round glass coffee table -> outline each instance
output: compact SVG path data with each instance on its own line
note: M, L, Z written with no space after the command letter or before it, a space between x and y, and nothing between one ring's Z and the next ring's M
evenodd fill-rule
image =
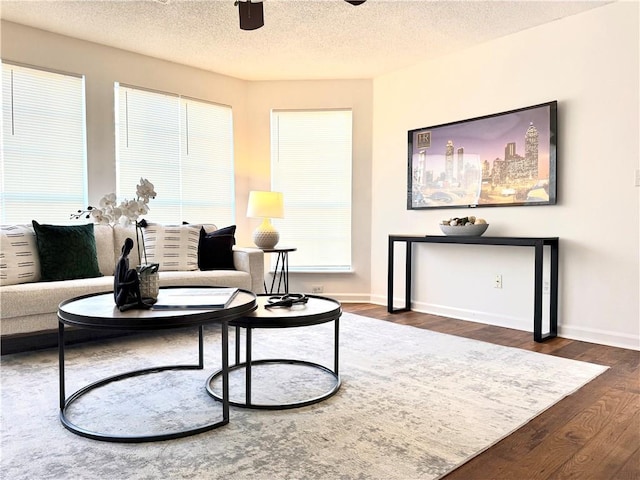
M258 308L240 318L229 321L229 325L235 327L235 364L228 368L231 372L244 369L245 376L244 401L230 399L230 405L238 407L269 410L288 409L306 406L320 402L334 395L340 389L341 381L339 374L339 321L342 311L340 303L333 299L319 296L307 295L307 303L288 307L265 308L272 295L257 295ZM309 361L297 359L275 358L252 360L252 329L278 329L302 327L322 324L334 321L333 362L333 369L323 365ZM256 403L252 401L252 367L267 364L282 364L303 366L318 370L332 379L331 386L327 391L317 396L298 401L283 403ZM216 381L225 372L218 370L211 375L206 383L208 393L217 400L223 399L215 387ZM240 362L240 329L245 329L246 333L245 350L245 362Z
M229 401L228 322L246 316L257 307L256 294L241 289L227 308L205 310L193 308L130 310L121 313L115 305L113 292L81 296L62 302L59 306L58 315L60 410L60 419L65 428L79 435L97 440L130 443L159 441L183 437L207 431L229 423ZM69 407L82 396L98 388L113 382L128 378L170 370L191 370L204 368L204 355L203 350L204 325L217 323L221 324L222 334L221 374L223 378L223 411L221 420L192 428L158 434L140 435L116 435L88 430L73 423L67 416ZM65 391L65 326L71 326L99 330L148 331L199 327L199 354L198 363L191 365L166 365L127 372L105 378L81 388L67 398ZM200 286L160 288L159 299L169 294L201 292L203 288L217 288Z

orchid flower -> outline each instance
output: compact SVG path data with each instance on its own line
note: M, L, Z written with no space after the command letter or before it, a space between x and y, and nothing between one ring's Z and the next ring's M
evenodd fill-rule
M140 182L137 186L136 191L137 197L141 200L146 204L148 203L150 198L155 198L157 194L154 189L154 185L146 179L142 178L141 177Z
M136 187L136 200L124 200L118 204L116 193L110 193L101 198L99 202L99 208L89 206L84 210L78 210L76 214L71 214L71 219L78 219L83 216L88 219L92 218L96 223L114 226L117 225L128 226L132 224L136 226L136 235L139 257L142 261L144 254L144 262L147 263L146 252L144 245L144 236L138 237L142 228L146 223L143 218L140 222L138 219L149 212L149 200L157 196L153 184L144 178L140 178L140 182Z
M138 224L138 219L149 212L149 200L155 198L157 194L152 183L148 180L144 178L140 178L140 182L136 187L136 200L124 200L118 204L116 193L110 193L101 198L99 202L99 207L88 206L86 210L78 210L77 213L71 215L71 219L78 219L83 216L88 219L91 218L98 224L119 225L127 226L131 224Z

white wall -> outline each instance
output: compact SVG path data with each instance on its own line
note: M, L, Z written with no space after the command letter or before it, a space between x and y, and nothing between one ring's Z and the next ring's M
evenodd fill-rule
M634 171L640 167L639 134L639 11L638 2L618 2L374 79L372 262L372 297L376 303L386 303L387 267L385 262L388 234L439 234L440 219L472 214L486 218L490 225L486 235L530 236L560 236L560 335L592 342L640 348L640 280L639 276L640 188L634 186ZM558 99L558 205L552 206L406 211L407 130L414 129L528 106ZM413 302L415 310L531 330L533 302L533 250L502 246L416 245ZM503 274L503 290L493 289L493 277L498 273ZM397 305L401 304L404 290L396 288ZM397 265L396 285L403 286Z
M247 159L246 150L246 82L237 79L160 60L113 48L7 22L2 20L1 39L2 59L39 67L85 75L87 130L87 149L89 202L95 205L104 194L115 191L116 178L115 165L114 98L114 82L179 94L227 105L233 106L236 161L241 165ZM238 197L237 217L240 229L244 231L245 216L238 213L246 209L246 196L243 191Z
M353 272L336 274L291 274L290 291L310 291L310 285L323 285L325 293L345 300L368 301L370 291L371 143L372 127L372 80L360 80L280 82L248 82L213 73L8 22L2 21L2 59L86 76L88 178L89 202L94 205L104 194L115 190L115 161L113 84L117 82L178 94L233 106L236 179L236 208L237 240L239 245L252 245L251 235L257 221L245 218L249 190L270 188L270 110L274 108L352 108L354 121L353 144L354 211L353 226Z
M249 82L247 102L251 113L248 120L251 137L249 156L252 169L248 173L249 189L270 189L270 115L272 109L312 109L351 108L353 117L353 153L352 180L353 184L352 221L352 272L336 273L311 273L291 272L289 290L293 292L310 292L313 285L324 287L324 295L334 296L343 301L368 301L370 292L371 196L372 95L374 83L370 80L328 80L324 81L283 81ZM285 238L281 238L281 245L296 246L287 242ZM251 220L252 228L256 228L260 220ZM277 226L277 219L272 222Z

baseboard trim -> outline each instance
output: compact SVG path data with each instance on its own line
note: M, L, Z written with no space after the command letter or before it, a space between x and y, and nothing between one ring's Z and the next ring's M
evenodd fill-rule
M338 301L342 303L373 303L371 300L371 296L367 294L340 294L322 293L318 296L323 296L331 298Z
M441 305L417 302L412 304L412 310L423 313L427 313L440 316L490 325L495 326L514 329L522 331L533 332L533 319L526 319L474 310L468 309L464 309ZM543 326L543 334L544 332L544 324Z
M458 319L468 321L531 332L533 331L532 320L515 318L477 311L466 310L417 302L412 302L412 310L418 312ZM574 340L620 348L635 350L640 350L640 337L629 334L625 334L599 329L594 329L586 327L566 326L559 322L558 329L558 336ZM387 306L387 298L380 295L372 295L370 302L379 305ZM404 299L397 299L394 305L399 309L404 303Z
M629 334L622 334L605 330L571 326L565 326L559 325L559 336L570 339L575 340L602 345L640 351L640 338Z

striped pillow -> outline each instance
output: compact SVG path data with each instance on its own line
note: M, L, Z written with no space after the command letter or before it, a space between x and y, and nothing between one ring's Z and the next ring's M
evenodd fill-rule
M148 263L159 263L159 271L192 271L198 269L198 258L199 228L191 225L171 226L165 226L147 222L147 226L143 228L144 245Z
M0 286L12 285L40 281L41 277L40 266L35 233L31 226L23 225L6 225L0 227Z

